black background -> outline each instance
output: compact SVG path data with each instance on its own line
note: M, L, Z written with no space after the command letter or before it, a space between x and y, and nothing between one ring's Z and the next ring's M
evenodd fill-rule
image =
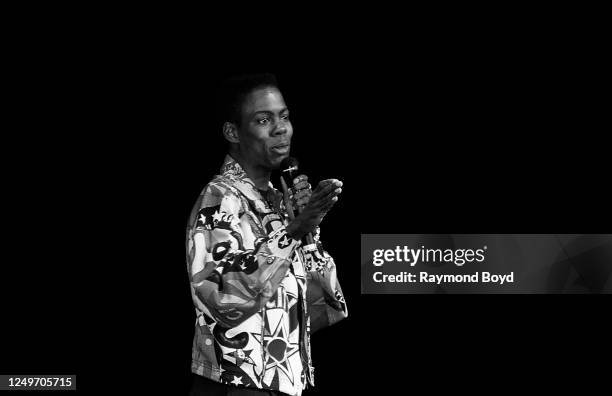
M398 392L424 385L434 390L492 390L575 385L583 391L600 378L596 360L609 358L609 299L594 296L360 296L358 243L361 233L570 233L610 232L606 130L607 125L600 52L583 41L504 37L459 40L448 34L443 40L403 39L349 40L349 36L321 41L288 54L284 45L269 42L253 55L242 52L235 41L222 52L176 33L167 39L142 33L107 42L104 35L81 41L72 29L55 36L33 33L26 45L16 45L10 109L15 117L4 158L9 183L6 216L12 221L7 244L13 253L5 266L2 373L77 373L79 389L86 392L119 385L137 389L174 389L173 395L188 390L190 378L189 368L194 319L184 257L184 232L187 216L200 190L221 165L225 147L215 122L213 87L222 78L238 72L276 72L294 124L293 154L313 181L335 176L345 182L343 197L322 225L322 239L336 260L350 318L313 336L313 357L318 376L316 394L355 394L357 390Z

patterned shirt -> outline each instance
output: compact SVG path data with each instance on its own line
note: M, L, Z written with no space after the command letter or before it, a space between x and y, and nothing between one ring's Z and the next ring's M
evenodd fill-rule
M267 191L258 190L238 163L228 154L220 173L204 188L192 211L187 228L187 267L191 283L191 292L197 315L192 355L192 372L226 384L279 391L291 395L300 395L308 385L314 385L314 374L310 353L310 331L333 324L347 316L347 308L337 279L335 261L323 250L317 229L314 236L315 244L305 246L287 235L286 227L288 220L281 193L270 184Z

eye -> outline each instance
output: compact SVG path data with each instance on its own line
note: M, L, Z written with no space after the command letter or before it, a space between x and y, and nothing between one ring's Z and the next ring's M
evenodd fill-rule
M269 118L265 117L257 120L258 124L263 125L265 125L270 122Z
M281 119L286 121L289 120L289 114L287 113L283 115L282 114Z

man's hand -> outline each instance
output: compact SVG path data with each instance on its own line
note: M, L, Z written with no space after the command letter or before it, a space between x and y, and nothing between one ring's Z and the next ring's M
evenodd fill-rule
M336 179L329 179L321 181L313 191L311 191L307 176L301 175L294 180L294 185L295 193L292 198L285 194L285 201L291 221L287 227L288 235L299 241L306 234L315 230L327 213L338 200L338 196L342 191L342 182ZM301 213L296 217L293 217L293 212L294 202ZM281 179L284 191L289 191L282 178Z
M298 213L302 211L309 200L312 193L311 186L306 175L300 175L293 180L293 188L289 189L284 181L281 177L281 183L283 187L285 206L287 207L289 216L292 221L294 218L294 210L297 209ZM288 191L290 195L286 195Z

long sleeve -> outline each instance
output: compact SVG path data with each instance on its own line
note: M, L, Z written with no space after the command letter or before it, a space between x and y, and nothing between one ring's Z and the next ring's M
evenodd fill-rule
M337 278L336 266L334 260L327 252L323 250L321 244L317 241L318 243L304 247L304 255L307 272L307 299L309 312L310 316L311 332L315 332L319 329L329 326L347 317L348 311L342 290Z
M256 235L252 221L242 208L242 202L236 191L218 186L208 186L203 195L198 211L192 214L192 244L189 248L188 266L191 260L189 271L194 302L198 306L204 306L219 322L228 327L235 327L260 310L274 294L290 267L292 255L298 243L287 235L285 227L280 227L266 235Z

